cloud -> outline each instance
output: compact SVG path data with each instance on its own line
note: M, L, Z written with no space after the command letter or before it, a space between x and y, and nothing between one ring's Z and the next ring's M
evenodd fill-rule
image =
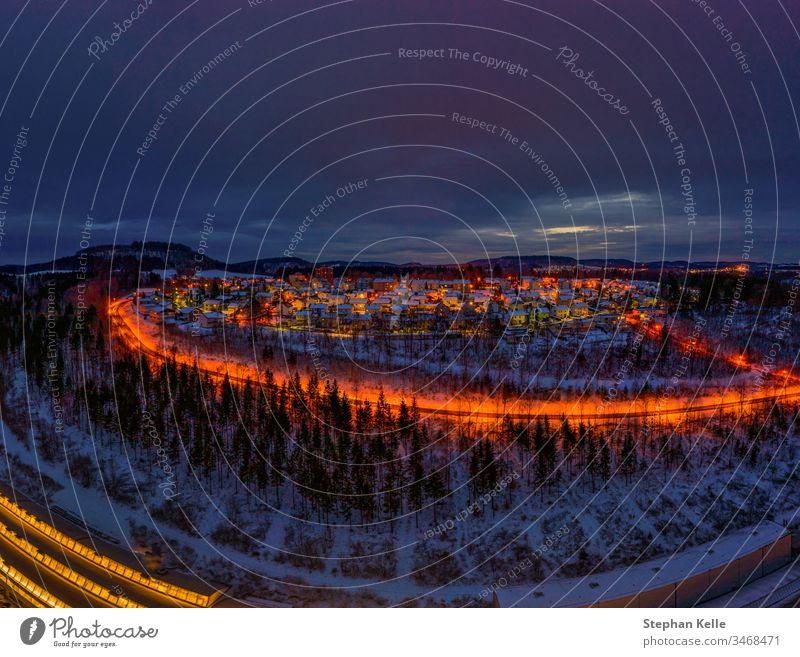
M570 235L584 233L592 233L601 231L601 227L597 226L583 225L575 225L571 226L544 227L548 237L563 235ZM536 230L541 232L541 228Z
M592 233L603 234L616 233L616 234L633 232L642 226L631 225L617 226L599 224L601 225L578 225L566 226L544 227L548 238L566 235L572 235ZM543 229L535 229L539 232Z
M575 213L591 211L617 212L621 210L630 212L632 207L634 212L639 210L643 206L650 208L659 206L660 200L656 194L637 192L617 192L596 196L586 196L573 199L573 208Z

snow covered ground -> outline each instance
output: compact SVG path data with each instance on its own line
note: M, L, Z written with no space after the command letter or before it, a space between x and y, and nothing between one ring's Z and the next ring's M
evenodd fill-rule
M182 567L210 581L230 584L232 595L295 605L483 604L491 600L484 593L513 578L515 588L501 586L504 597L532 591L531 604L577 604L606 587L615 592L639 586L644 578L672 577L684 567L708 558L690 549L772 518L784 520L800 508L800 479L797 471L800 441L791 435L755 466L708 456L708 434L683 442L686 465L672 474L645 462L628 484L620 475L594 490L586 475L565 480L547 491L511 484L496 496L495 505L467 515L466 468L454 464L451 474L461 486L434 510L367 525L335 518L326 521L304 513L294 493L247 494L235 476L227 471L207 482L195 477L184 460L176 464L178 497L167 500L158 485L163 474L147 452L138 453L114 442L113 436L91 435L71 426L56 449L52 450L53 422L47 402L24 390L24 379L18 375L2 408L26 409L30 399L37 448L15 417L15 431L2 424L3 451L1 477L32 497L70 511L135 551L158 555L167 567ZM512 454L501 455L522 481L529 476ZM718 558L729 551L718 547Z

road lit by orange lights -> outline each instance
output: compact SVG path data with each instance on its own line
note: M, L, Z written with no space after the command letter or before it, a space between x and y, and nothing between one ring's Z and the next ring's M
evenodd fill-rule
M800 378L782 370L783 383L771 394L748 395L736 390L694 397L688 405L686 399L644 396L629 400L599 401L595 398L536 400L517 399L503 400L497 395L476 399L456 396L445 401L417 396L417 403L422 416L462 417L475 421L491 421L504 419L529 420L538 416L559 417L563 416L590 421L607 421L620 419L657 417L670 421L681 421L685 418L712 414L723 411L741 411L753 404L762 404L800 396ZM156 336L141 329L141 324L148 324L136 312L130 298L111 303L109 310L115 337L131 349L145 354L159 362L169 358L218 378L228 375L232 381L264 381L265 369L232 360L219 361L207 355L179 351L175 345L166 342L164 336ZM379 390L356 389L337 379L340 388L353 399L376 403L380 394ZM643 323L629 315L626 320L633 325L642 326L648 336L655 338L663 337L664 326L654 322ZM675 344L699 354L713 356L714 352L697 340L683 340L672 338ZM409 396L399 391L383 389L384 400L396 409L404 399L409 404ZM727 360L740 369L753 369L742 356L734 356ZM290 380L291 373L272 370L274 381L279 385ZM790 380L796 383L788 386Z

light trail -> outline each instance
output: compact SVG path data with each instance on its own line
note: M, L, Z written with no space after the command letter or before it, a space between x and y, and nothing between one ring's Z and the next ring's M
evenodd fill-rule
M517 400L510 403L513 408L525 405L524 410L508 411L499 409L501 403L496 400L451 399L443 404L434 399L417 399L419 411L423 416L465 418L472 420L495 421L505 419L525 421L545 416L559 418L563 416L588 421L604 422L623 419L654 418L681 420L689 416L698 416L739 409L749 406L767 404L800 397L800 377L790 377L788 372L781 372L784 382L775 394L746 396L733 391L696 398L693 404L686 405L681 399L661 400L657 409L655 399L639 397L631 400L616 400L602 404L606 410L599 412L584 409L590 402L582 401L545 400L532 402ZM142 331L138 324L145 321L136 314L131 299L123 299L110 303L109 314L118 337L129 349L145 354L159 362L172 358L217 379L227 378L238 383L257 383L262 380L256 367L232 361L218 362L208 357L180 352L174 344L167 344ZM348 389L341 380L338 387L354 399L367 400L374 404L379 398L379 391ZM396 411L405 397L397 392L384 390L383 394L387 403ZM645 331L651 338L662 338L664 329L658 324L645 325ZM698 339L692 347L696 353L712 356L714 352L701 345ZM287 373L272 371L275 383L291 382ZM727 360L730 364L751 369L740 355ZM626 318L632 325L642 325L636 319ZM687 349L690 341L677 342ZM792 386L788 385L790 378L797 382ZM591 403L594 408L600 405L597 401ZM493 404L495 410L485 410Z

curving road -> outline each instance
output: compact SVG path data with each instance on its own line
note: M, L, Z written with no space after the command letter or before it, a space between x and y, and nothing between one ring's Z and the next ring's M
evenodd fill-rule
M733 390L714 396L698 397L689 404L681 399L671 398L623 400L604 403L602 412L597 412L598 401L577 399L573 401L549 400L525 402L525 411L513 410L523 402L511 402L505 410L496 399L488 398L480 401L454 398L443 403L433 399L416 399L422 416L465 418L476 421L498 421L506 418L525 422L538 416L560 417L564 416L588 421L603 422L632 418L657 418L667 420L680 420L688 416L702 416L724 411L732 411L755 405L769 404L780 401L800 398L800 383L792 386L784 384L780 391L772 394L743 396ZM241 382L261 380L255 367L232 361L221 362L205 356L173 351L174 345L165 342L163 338L145 330L156 326L144 320L136 313L130 297L110 303L109 313L113 329L112 334L124 343L127 347L145 354L159 362L174 355L177 361L195 367L215 378L223 378L227 374L231 380ZM339 387L354 398L376 402L379 392L350 389L339 380ZM384 397L394 409L398 408L403 397L400 393L384 391ZM275 381L280 384L287 378L286 373L273 371ZM736 365L742 368L745 364L737 360Z

